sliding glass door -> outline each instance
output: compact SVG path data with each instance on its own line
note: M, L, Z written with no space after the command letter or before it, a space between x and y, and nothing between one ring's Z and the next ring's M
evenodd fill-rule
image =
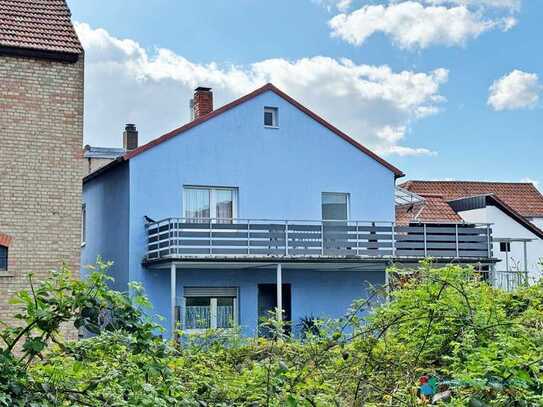
M322 217L323 225L322 229L323 233L323 250L324 254L343 254L342 252L350 248L347 220L349 219L349 194L345 193L322 193Z
M184 217L193 222L208 222L212 219L218 223L231 223L237 216L237 189L233 188L191 187L184 188Z

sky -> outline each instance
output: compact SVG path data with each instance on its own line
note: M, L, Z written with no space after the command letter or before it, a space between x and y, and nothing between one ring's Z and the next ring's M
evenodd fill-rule
M140 142L146 142L189 121L189 100L195 86L213 87L216 108L269 81L405 172L405 179L455 179L493 181L531 181L543 187L543 122L542 118L543 62L540 40L543 36L543 0L273 0L68 0L77 30L86 52L85 117L84 143L96 146L121 147L124 123L135 123L140 131Z

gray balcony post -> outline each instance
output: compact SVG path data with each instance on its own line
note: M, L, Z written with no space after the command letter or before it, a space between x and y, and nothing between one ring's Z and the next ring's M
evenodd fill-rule
M321 221L321 256L324 256L324 221Z
M488 258L491 258L492 256L492 251L491 234L490 225L487 225L487 236L488 254Z
M359 256L359 223L360 222L356 221L356 255Z
M392 257L395 258L396 256L396 245L395 226L395 222L392 222L391 229L391 234L392 242L391 240L392 248Z
M250 220L251 219L247 220L247 255L250 255Z
M282 316L283 311L282 310L283 306L282 301L282 267L281 263L278 263L276 267L276 277L277 299L277 306L276 313L277 311L276 317L278 321L282 320Z
M423 230L424 248L424 256L427 257L427 251L428 253L427 246L427 236L426 223L424 223L423 226Z
M456 258L459 258L459 235L458 224L456 224L455 227L455 234L456 252Z
M212 255L213 253L213 247L212 243L213 235L212 227L213 223L211 218L209 221L209 254Z
M176 339L176 326L177 322L175 317L176 311L176 266L173 261L171 264L171 274L170 278L171 292L171 305L170 303L171 311L171 339L174 340Z
M172 218L168 219L168 252L171 257L172 251L172 246L171 248L172 243L171 226L171 219Z
M289 254L289 231L288 233L289 223L287 219L285 222L285 256L288 256Z

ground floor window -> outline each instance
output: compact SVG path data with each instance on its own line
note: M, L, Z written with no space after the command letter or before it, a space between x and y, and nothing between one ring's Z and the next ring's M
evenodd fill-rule
M184 287L184 321L183 325L185 330L189 330L196 331L210 329L227 329L232 328L238 324L238 288L213 288L191 287Z

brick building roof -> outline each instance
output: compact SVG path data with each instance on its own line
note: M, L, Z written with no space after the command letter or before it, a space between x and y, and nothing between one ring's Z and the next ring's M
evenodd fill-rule
M462 219L440 195L428 195L420 194L424 201L419 202L412 204L404 204L396 207L396 222L401 225L406 225L412 222L443 223L459 223L463 221Z
M73 54L80 55L83 50L71 21L71 14L65 0L0 0L0 49L6 48L15 49L32 50L53 53Z
M481 195L494 195L514 210L524 217L543 217L543 196L532 183L510 183L488 182L456 181L408 181L400 186L403 188L421 195L428 194L436 194L442 196L445 201Z

